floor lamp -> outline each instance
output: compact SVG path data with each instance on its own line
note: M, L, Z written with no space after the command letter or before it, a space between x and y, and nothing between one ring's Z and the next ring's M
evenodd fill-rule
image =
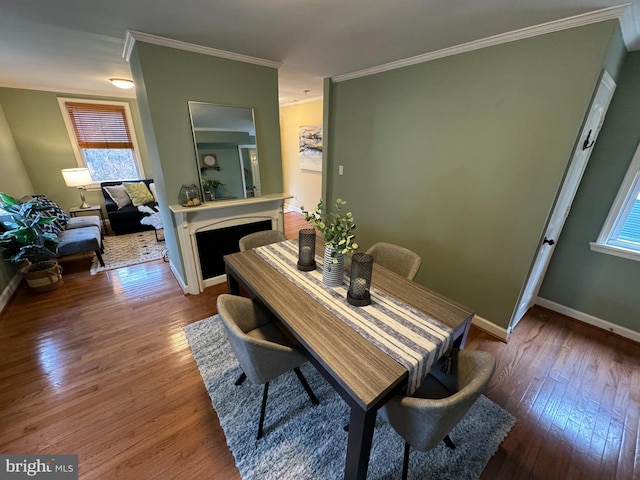
M70 187L77 187L79 190L80 196L82 203L79 208L84 209L91 207L85 200L85 186L93 183L89 170L86 168L73 168L69 169L63 169L61 172L64 178L66 185Z

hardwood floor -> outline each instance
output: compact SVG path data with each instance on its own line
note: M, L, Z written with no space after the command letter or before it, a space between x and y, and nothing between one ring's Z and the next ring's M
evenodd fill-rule
M163 260L89 276L89 260L79 260L63 264L65 285L58 291L34 295L23 284L0 317L0 453L78 453L81 479L240 479L181 327L216 313L215 299L227 286L211 287L198 296L184 296ZM640 479L639 419L640 405L640 351L638 344L536 307L526 314L507 345L472 327L467 347L492 351L499 365L485 394L515 415L518 421L484 471L482 479ZM286 214L286 235L293 239L304 223L300 215Z

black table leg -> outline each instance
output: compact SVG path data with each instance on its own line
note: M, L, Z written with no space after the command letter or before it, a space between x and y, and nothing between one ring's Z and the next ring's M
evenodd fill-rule
M228 271L226 272L227 276L227 282L229 294L238 295L240 294L240 286L238 280L235 278Z
M376 417L376 410L371 410L366 412L355 406L352 406L350 415L349 432L344 480L365 480L367 475L368 465Z

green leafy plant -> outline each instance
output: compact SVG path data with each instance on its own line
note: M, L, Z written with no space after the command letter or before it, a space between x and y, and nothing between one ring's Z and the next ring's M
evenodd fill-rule
M327 246L332 249L333 263L337 263L336 257L341 254L343 255L354 251L358 249L358 244L353 241L355 237L354 231L356 226L352 212L343 212L343 209L347 202L339 198L337 198L334 211L328 213L324 203L321 199L315 210L311 212L306 210L302 205L301 209L305 217L306 221L311 223L314 228L322 234Z
M222 186L226 185L220 181L216 179L212 179L214 180L206 180L202 183L204 191L209 191L214 190Z
M56 257L58 239L56 234L44 231L44 226L54 221L55 217L44 216L43 211L48 208L40 206L35 198L23 203L10 196L0 192L0 215L7 212L12 220L2 222L8 230L0 234L0 255L5 259L16 263L26 260L33 264L32 270L48 268L42 264L47 260Z

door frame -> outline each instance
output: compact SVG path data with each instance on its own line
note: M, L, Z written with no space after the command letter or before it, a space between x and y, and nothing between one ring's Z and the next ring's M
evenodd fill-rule
M515 327L534 303L542 283L559 237L569 212L599 133L602 126L612 97L616 87L616 83L608 72L603 69L591 99L589 109L574 147L561 184L554 200L554 204L545 224L544 232L539 239L537 250L526 279L523 285L509 323L506 333L511 333Z

